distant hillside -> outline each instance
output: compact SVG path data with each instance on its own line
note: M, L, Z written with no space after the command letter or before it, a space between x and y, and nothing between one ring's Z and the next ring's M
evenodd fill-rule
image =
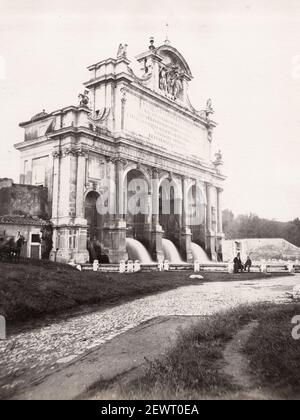
M300 222L299 218L289 222L280 222L273 220L265 219L261 218L254 214L234 216L233 212L227 209L223 211L223 229L227 239L265 238L281 238L286 240L295 246L300 247Z

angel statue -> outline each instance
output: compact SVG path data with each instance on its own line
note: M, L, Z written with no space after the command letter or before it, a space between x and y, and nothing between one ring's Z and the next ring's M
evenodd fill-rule
M82 107L88 107L89 101L89 96L88 98L89 91L87 90L85 90L83 94L79 94L78 96L79 100L79 106Z
M124 44L120 43L119 46L117 54L117 58L127 58L127 49L128 45L126 44L122 45Z
M162 68L159 75L159 86L161 90L166 91L167 89L167 85L166 70L163 68Z
M216 163L220 163L219 164L222 162L223 158L221 151L219 150L215 155L216 159Z
M210 97L207 101L206 105L206 109L205 111L208 118L210 114L214 114L214 111L212 105L212 101Z
M173 95L175 99L179 98L180 95L182 91L183 87L182 81L180 76L178 73L175 77L173 85Z

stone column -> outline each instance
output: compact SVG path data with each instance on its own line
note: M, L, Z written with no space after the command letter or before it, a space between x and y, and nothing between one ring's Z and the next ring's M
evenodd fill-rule
M212 213L211 194L211 190L212 186L210 183L206 183L206 197L207 201L206 212L206 251L208 255L212 260L213 261L217 261L216 246L216 236L215 234L212 230Z
M117 159L116 162L116 219L119 220L124 220L124 193L123 189L124 189L123 181L124 169L125 161L121 159Z
M69 262L73 257L76 250L70 238L74 236L76 229L75 221L76 213L76 194L77 160L76 152L73 141L73 138L70 138L70 143L65 145L60 161L60 178L58 196L57 226L59 237L59 244L56 259L59 262Z
M211 203L211 186L210 182L205 184L206 188L206 228L207 232L211 233L212 229L212 222Z
M152 172L152 221L151 244L151 251L152 257L155 261L160 262L164 261L164 257L162 245L162 239L163 233L162 228L159 223L159 173L157 169L153 169Z
M151 188L149 192L148 190L147 201L147 213L145 216L145 222L143 236L143 242L147 249L151 249L151 245L152 227L152 214L153 196Z
M217 190L217 230L216 245L217 259L220 261L224 260L223 259L223 243L225 236L223 232L222 215L222 197L223 189L218 187Z
M82 149L76 152L77 156L77 173L76 182L77 180L76 189L76 217L74 223L76 227L76 249L74 253L73 258L76 263L84 263L89 261L89 254L87 250L87 221L84 214L85 208L84 195L86 180L86 160L87 158L85 153Z
M115 160L115 187L109 194L114 195L115 203L115 217L110 217L109 220L105 225L103 231L104 244L110 263L119 263L120 261L129 259L126 250L126 223L124 219L123 181L124 167L126 162L122 159L119 158Z
M121 130L124 130L125 126L125 107L127 99L126 89L124 88L122 88L121 91L122 95L121 102Z
M191 241L192 235L190 227L188 225L187 215L188 209L188 191L187 187L188 179L182 176L182 227L180 241L180 248L181 254L183 258L186 262L193 263L193 256L191 248Z
M53 246L52 250L50 254L50 260L56 261L56 254L59 247L59 234L57 224L58 226L58 199L59 195L60 173L60 164L61 152L57 150L53 152L53 171L52 194L52 217L51 221L53 225Z
M217 188L217 232L218 234L222 234L223 233L222 216L222 197L223 189L221 188Z

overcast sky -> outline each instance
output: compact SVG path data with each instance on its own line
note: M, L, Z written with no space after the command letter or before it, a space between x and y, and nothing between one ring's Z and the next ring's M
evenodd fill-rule
M44 109L49 112L77 102L78 93L82 91L82 82L88 79L86 67L93 63L115 55L120 42L127 42L129 59L148 48L150 36L154 36L157 47L165 40L165 23L168 22L170 43L181 52L189 64L194 77L190 85L190 99L195 108L202 109L208 97L212 98L218 125L214 137L214 150L221 149L224 157L227 180L224 195L224 205L238 214L253 212L261 216L285 221L300 216L299 172L300 148L300 0L158 0L120 0L113 2L98 0L47 1L43 0L0 0L0 177L11 177L18 181L19 167L18 154L12 145L22 140L23 133L18 124Z

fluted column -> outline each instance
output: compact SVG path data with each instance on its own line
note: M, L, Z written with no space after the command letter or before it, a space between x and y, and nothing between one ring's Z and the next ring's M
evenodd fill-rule
M59 194L60 172L60 162L61 152L57 150L53 152L53 173L52 196L52 212L53 234L53 247L50 255L50 259L54 261L57 259L56 254L59 247L59 239L58 235L59 235L57 227L58 219L58 200Z
M53 177L52 198L53 196L52 203L52 219L54 223L56 218L58 218L58 199L59 193L60 173L60 160L61 154L59 151L55 151L54 153L53 151Z
M225 236L223 232L222 213L222 197L223 189L219 187L217 189L217 228L216 249L218 262L223 260L223 242L225 238Z
M206 231L210 233L211 233L212 229L211 204L211 185L210 183L206 183L206 202L207 200L206 209Z
M76 200L76 219L79 219L78 222L82 222L82 218L83 220L85 215L84 212L84 194L86 179L86 160L87 158L85 152L81 150L77 152L78 159L77 164L77 177Z
M222 197L223 189L221 188L217 188L217 226L218 234L222 234L223 233L222 214Z
M115 166L115 188L109 193L115 196L113 197L116 209L112 209L115 213L115 218L111 217L108 223L106 223L103 229L103 242L104 250L109 259L110 263L118 263L123 260L126 261L128 257L126 250L126 223L124 220L124 196L123 185L124 167L126 163L125 159L118 158L114 160Z
M208 255L213 261L217 261L216 244L216 236L212 229L212 211L211 194L211 190L212 186L210 183L206 183L206 197L207 201L206 214L206 251Z
M191 240L192 236L190 227L188 225L188 221L187 217L188 211L188 179L182 176L182 225L180 243L180 249L183 259L190 263L193 262L193 257L191 247Z
M187 227L187 207L188 203L187 190L187 181L183 176L182 179L182 226L183 228Z
M124 216L124 201L123 180L125 160L121 159L117 159L116 162L116 215L118 220L123 220Z
M153 168L152 175L152 221L153 227L155 230L158 225L159 227L159 174L157 170Z
M152 172L152 221L151 244L151 251L152 257L154 261L162 262L164 259L162 244L162 240L163 232L161 227L159 223L159 173L157 169L153 169Z

